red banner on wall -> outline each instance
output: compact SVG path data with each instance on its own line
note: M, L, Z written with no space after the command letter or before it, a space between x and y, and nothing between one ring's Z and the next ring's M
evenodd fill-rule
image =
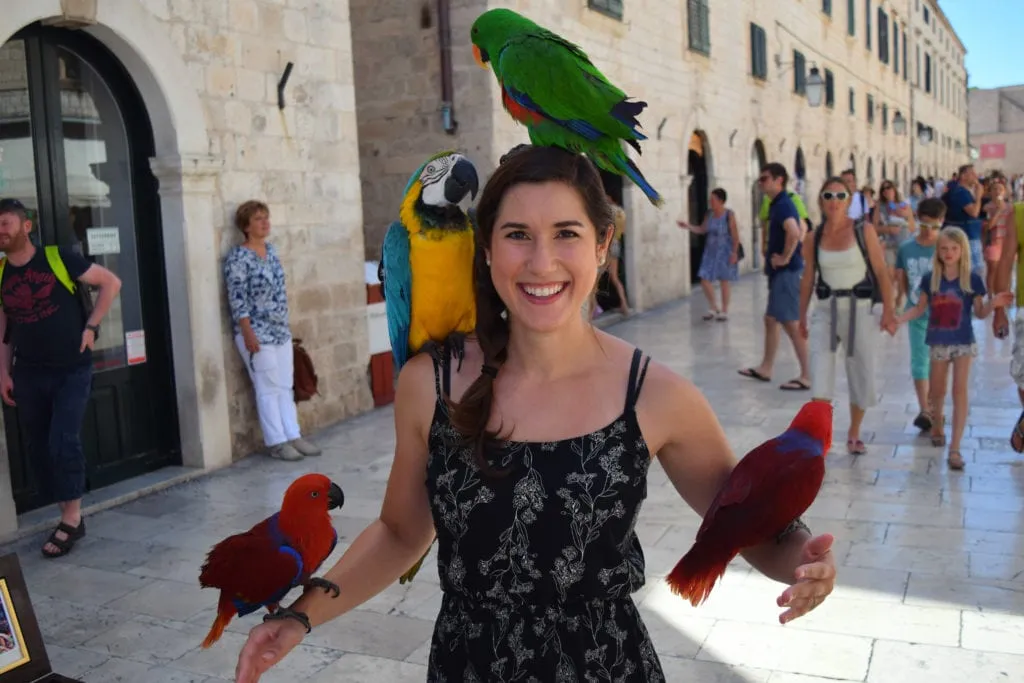
M985 144L982 144L980 150L980 159L1004 159L1006 156L1006 147L1005 143L989 143Z

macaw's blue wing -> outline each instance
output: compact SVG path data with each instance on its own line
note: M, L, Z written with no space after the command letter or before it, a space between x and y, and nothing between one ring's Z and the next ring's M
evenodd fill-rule
M384 240L382 252L385 303L389 335L394 363L396 382L400 370L408 359L409 352L408 343L411 315L411 284L410 247L408 233L402 224L396 221L390 225Z

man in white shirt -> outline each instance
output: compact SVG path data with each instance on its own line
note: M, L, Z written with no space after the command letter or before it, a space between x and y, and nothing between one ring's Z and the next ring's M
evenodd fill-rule
M842 180L851 194L851 202L848 211L848 217L854 220L868 217L869 209L866 199L858 189L855 172L851 169L847 169L841 173Z

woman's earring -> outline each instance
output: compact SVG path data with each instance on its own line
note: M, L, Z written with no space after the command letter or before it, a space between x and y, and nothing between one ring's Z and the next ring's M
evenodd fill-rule
M501 313L500 314L501 319L507 321L508 317L508 313L507 309L503 309Z
M491 260L489 256L484 258L487 266L490 267L491 265Z

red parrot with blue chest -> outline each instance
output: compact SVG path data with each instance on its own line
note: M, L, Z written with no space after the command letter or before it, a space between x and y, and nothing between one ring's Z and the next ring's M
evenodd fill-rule
M673 592L689 600L694 607L703 603L731 560L743 549L761 544L775 538L809 508L820 490L825 474L825 457L831 447L833 408L830 402L812 401L804 405L785 432L753 449L737 464L711 504L697 533L695 543L666 578Z
M339 586L320 578L312 577L336 546L338 535L331 522L328 510L340 508L345 500L342 490L325 475L313 473L300 476L286 490L280 511L258 523L248 531L228 537L213 547L201 569L199 580L202 588L220 588L216 619L201 647L208 648L220 638L229 622L235 615L245 616L263 608L267 608L271 618L282 618L290 612L279 607L280 602L294 587L303 586L305 590L319 587L338 596Z

